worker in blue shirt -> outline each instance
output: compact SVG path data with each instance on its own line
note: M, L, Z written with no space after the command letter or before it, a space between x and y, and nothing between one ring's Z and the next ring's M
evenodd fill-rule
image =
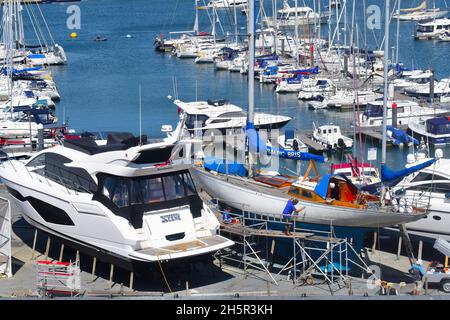
M417 279L415 280L422 280L423 276L426 274L426 270L425 269L422 265L423 261L420 259L419 259L414 263L412 264L409 270L408 270L410 274L415 275L413 276Z
M231 212L231 208L229 207L227 207L225 211L223 211L222 215L222 219L224 223L231 223L232 219L230 214Z
M292 215L296 213L298 213L304 210L306 208L304 207L298 209L294 206L298 204L298 200L296 199L289 199L283 211L283 217L286 223L285 225L285 229L284 233L287 235L292 235L290 231L292 223Z

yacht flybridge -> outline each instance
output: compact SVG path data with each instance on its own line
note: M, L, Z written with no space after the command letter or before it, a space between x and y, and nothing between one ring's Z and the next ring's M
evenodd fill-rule
M312 25L318 23L322 24L327 22L331 15L330 12L319 13L315 12L312 8L305 6L291 7L286 0L283 3L283 9L277 10L277 28L294 28L297 22L300 25ZM264 21L268 27L274 27L274 17L267 17Z
M90 136L64 141L64 146L58 146L40 152L25 162L14 160L5 161L0 168L0 176L12 197L22 211L25 220L37 228L54 235L76 248L133 271L136 265L168 260L196 258L213 253L220 249L233 245L233 242L217 234L219 223L213 212L201 200L191 177L189 166L171 155L179 152L183 145L164 142L138 146L139 140L128 134L110 135L107 140L99 142Z

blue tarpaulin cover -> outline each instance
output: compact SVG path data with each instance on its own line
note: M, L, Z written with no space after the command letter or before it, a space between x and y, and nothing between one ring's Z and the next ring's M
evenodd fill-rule
M397 179L402 178L410 174L420 170L429 166L436 162L436 159L431 159L423 163L411 167L396 171L392 170L385 165L381 165L381 171L382 181L389 181Z
M205 169L216 171L216 172L226 174L227 170L226 169L226 163L224 159L218 159L211 157L206 157L204 163L204 164ZM233 175L237 175L243 177L247 176L247 170L244 166L243 164L229 161L228 164L228 174Z
M330 179L332 176L331 174L329 174L322 176L322 177L316 186L314 190L316 194L323 198L326 198L328 190L329 183Z
M246 133L248 139L249 151L256 153L272 155L287 159L307 161L311 160L320 162L324 162L326 160L323 156L307 153L282 149L273 148L267 145L263 140L258 134L255 128L253 123L247 122Z
M33 59L41 58L41 59L45 58L45 55L43 54L31 54L27 56L28 58Z

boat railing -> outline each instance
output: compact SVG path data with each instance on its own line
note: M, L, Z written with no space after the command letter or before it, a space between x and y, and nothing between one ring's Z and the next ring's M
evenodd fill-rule
M406 208L411 207L411 209L419 209L428 210L430 203L432 188L428 188L430 189L425 190L419 194L415 193L411 195L404 194L392 197L393 200L390 206L394 208L396 206L400 209L401 207L405 208L406 213Z

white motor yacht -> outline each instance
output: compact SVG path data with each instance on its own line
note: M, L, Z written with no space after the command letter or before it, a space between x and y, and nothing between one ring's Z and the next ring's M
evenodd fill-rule
M190 173L190 166L170 155L178 153L181 145L174 146L165 142L138 146L136 138L127 134L110 134L106 142L100 143L88 136L75 140L66 140L63 146L58 146L41 151L25 162L13 160L3 162L0 168L0 176L26 221L37 228L57 237L81 251L130 270L135 270L136 265L147 265L155 262L197 258L211 255L218 250L233 245L233 242L217 234L219 222L211 209L200 199Z
M429 21L418 23L416 30L414 34L414 38L418 40L425 40L438 39L441 35L446 33L446 32L450 31L450 19L446 18L436 19Z
M342 134L339 126L330 124L331 125L325 125L316 127L314 123L313 139L325 146L329 151L344 150L350 150L353 146L353 139L347 137Z
M449 112L448 110L440 108L427 106L420 106L416 101L402 100L396 100L392 101L388 101L387 120L387 125L392 125L392 112L393 106L396 106L397 112L397 123L400 125L406 125L413 119L426 116L443 115ZM383 110L383 101L374 101L367 104L366 110L360 114L360 127L382 126Z
M409 233L415 234L432 238L440 238L450 241L450 159L442 158L442 150L436 149L436 155L437 161L432 165L417 172L411 174L401 180L393 189L396 195L404 196L409 199L421 200L429 204L429 214L421 219L410 223L406 224ZM419 164L429 160L424 153L420 152L415 155L412 154L408 155L407 167Z
M242 108L235 105L226 100L213 100L189 102L185 102L176 99L174 103L179 109L187 115L185 125L188 131L193 132L196 128L204 132L207 130L218 130L224 134L228 130L244 128L246 125L247 115ZM280 128L287 124L291 119L290 117L263 113L255 113L255 127L258 129L275 129Z

